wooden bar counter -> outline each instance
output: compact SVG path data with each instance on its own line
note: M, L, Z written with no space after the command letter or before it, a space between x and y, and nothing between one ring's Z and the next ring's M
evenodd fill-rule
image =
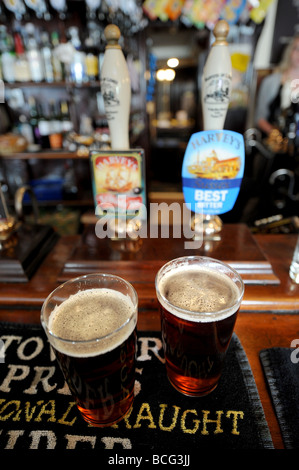
M239 271L245 283L245 293L235 330L245 351L253 373L275 448L280 449L284 448L280 431L262 369L258 353L263 349L275 347L290 347L292 340L299 338L299 287L290 280L288 272L297 238L297 234L266 234L252 235L247 226L240 224L226 224L223 229L220 236L213 240L206 240L197 248L187 249L183 238L151 238L143 238L138 241L113 241L106 238L98 239L95 234L95 227L90 225L82 235L60 237L54 246L28 282L0 282L0 321L27 323L39 323L41 305L49 293L63 281L81 275L94 272L112 272L128 280L134 285L139 297L139 315L138 326L140 330L160 330L160 323L154 285L155 273L168 260L181 256L196 254L216 258L229 263Z

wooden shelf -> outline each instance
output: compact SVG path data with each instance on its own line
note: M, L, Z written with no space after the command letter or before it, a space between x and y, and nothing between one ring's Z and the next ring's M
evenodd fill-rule
M90 155L79 155L75 152L58 151L50 150L51 149L39 152L22 152L9 155L0 155L1 159L18 159L22 160L35 159L88 159Z
M77 83L65 81L53 82L48 82L44 81L38 82L27 81L23 82L17 82L11 83L5 82L4 84L7 89L21 88L26 87L35 87L68 88L72 89L72 88L76 89L85 88L99 88L101 84L99 80L94 81L90 81L81 83Z

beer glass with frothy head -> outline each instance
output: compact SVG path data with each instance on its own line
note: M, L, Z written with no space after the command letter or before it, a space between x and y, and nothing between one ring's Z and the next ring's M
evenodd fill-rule
M201 396L209 393L216 388L221 374L222 368L244 292L244 284L239 274L227 264L207 257L190 256L176 259L165 264L157 273L155 281L156 292L160 307L162 340L167 374L172 385L183 394L193 396Z
M106 274L91 274L65 282L50 294L43 304L41 314L41 322L74 399L85 421L95 426L104 427L117 422L127 414L133 404L135 373L135 349L138 299L135 291L131 284L117 276Z

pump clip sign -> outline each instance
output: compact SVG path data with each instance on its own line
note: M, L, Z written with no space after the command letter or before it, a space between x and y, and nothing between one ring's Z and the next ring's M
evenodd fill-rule
M91 163L94 201L98 216L107 215L105 216L128 218L134 217L138 214L142 219L146 200L145 175L144 154L143 149L136 149L125 151L114 151L110 150L102 151L92 151L90 155L90 163Z
M193 212L214 215L222 214L232 210L237 199L239 192L244 172L245 160L244 140L242 135L233 131L225 130L212 130L208 131L202 131L192 135L187 146L182 167L182 183L185 202L188 208Z

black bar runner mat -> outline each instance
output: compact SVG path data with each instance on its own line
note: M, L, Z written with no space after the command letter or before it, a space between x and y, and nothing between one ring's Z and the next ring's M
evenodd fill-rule
M41 327L0 323L0 341L6 345L0 357L0 449L12 449L16 452L30 449L63 451L67 449L96 451L100 452L106 449L123 452L127 449L136 452L167 453L189 452L212 449L272 449L273 445L253 376L245 353L237 336L233 335L222 377L218 386L211 394L200 398L186 397L175 390L170 384L166 376L160 336L158 332L138 332L138 342L134 405L130 415L117 424L106 428L96 428L85 423L75 405Z
M298 349L284 348L270 348L260 351L260 358L269 389L272 401L280 427L283 440L286 449L299 449L299 360Z

